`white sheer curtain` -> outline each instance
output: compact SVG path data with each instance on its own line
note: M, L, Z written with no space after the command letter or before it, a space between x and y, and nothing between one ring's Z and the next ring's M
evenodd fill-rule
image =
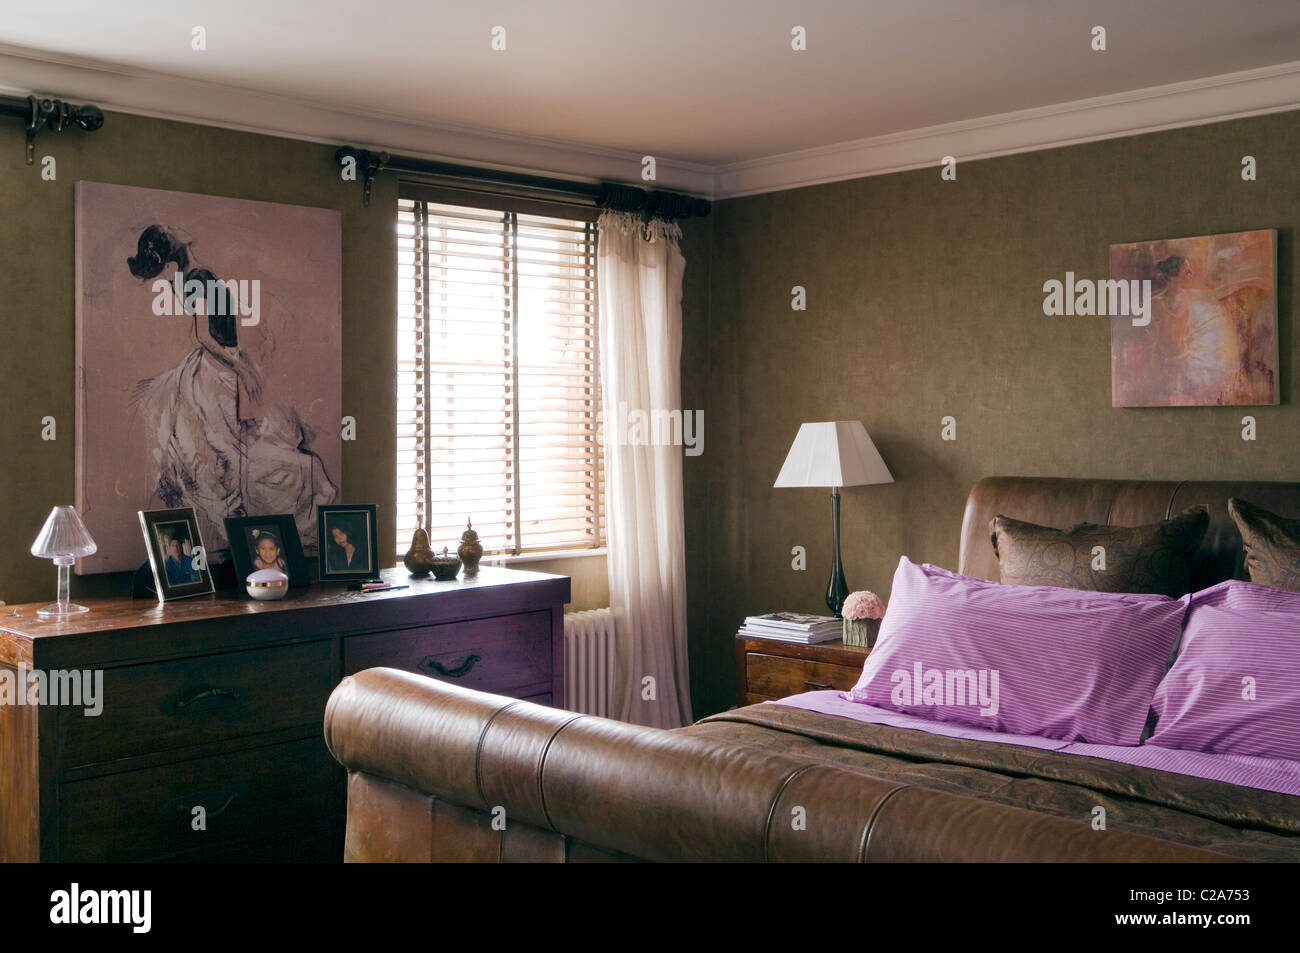
M679 442L649 439L652 428L635 423L680 410L680 360L682 336L681 294L685 262L679 247L680 228L656 218L647 224L628 213L604 212L598 220L599 355L604 407L609 588L620 650L614 712L625 721L660 727L677 727L691 722L687 653L682 448Z

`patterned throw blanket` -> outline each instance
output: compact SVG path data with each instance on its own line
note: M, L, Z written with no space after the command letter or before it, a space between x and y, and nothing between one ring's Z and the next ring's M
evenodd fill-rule
M1091 824L1096 806L1105 808L1108 828L1124 829L1249 860L1300 861L1300 797L1105 760L1000 743L951 738L908 729L864 723L787 706L770 704L750 706L715 715L682 730L696 736L834 764L869 775L941 791L978 797Z

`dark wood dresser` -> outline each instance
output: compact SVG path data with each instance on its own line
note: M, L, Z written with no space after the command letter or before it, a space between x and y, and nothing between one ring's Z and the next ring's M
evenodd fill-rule
M259 603L232 592L163 604L127 599L87 601L92 611L60 623L41 621L32 605L0 606L0 679L55 680L49 673L102 671L102 712L95 717L68 705L0 704L0 861L289 860L340 861L343 850L345 777L324 744L322 726L327 697L344 675L377 666L398 668L549 705L563 698L563 607L571 595L569 578L484 566L476 577L446 582L410 580L404 570L387 571L385 577L410 588L367 594L328 584L292 590L282 601Z

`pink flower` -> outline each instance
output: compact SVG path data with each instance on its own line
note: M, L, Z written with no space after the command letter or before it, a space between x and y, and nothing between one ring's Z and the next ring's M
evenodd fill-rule
M866 619L881 619L886 611L883 603L875 593L868 591L857 591L850 594L844 602L841 613L843 618L852 621L858 621Z

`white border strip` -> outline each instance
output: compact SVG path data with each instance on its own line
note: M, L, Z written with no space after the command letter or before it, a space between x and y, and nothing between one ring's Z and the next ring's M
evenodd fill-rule
M714 167L657 156L658 186L716 198L731 198L939 165L943 155L972 160L1300 109L1300 60L1269 67L939 125ZM14 92L33 91L92 102L108 110L335 145L348 144L438 159L593 181L603 179L639 181L641 155L543 138L512 135L453 124L418 122L390 113L356 110L96 61L0 44L0 84Z
M246 89L70 57L42 53L0 44L0 86L12 94L42 93L95 104L106 110L333 145L353 145L421 157L592 181L605 180L640 183L642 155L536 137L519 136L453 124L420 122L389 113L343 108L298 98L275 96ZM656 187L708 196L712 192L713 167L656 156Z
M730 198L927 167L937 167L947 154L966 161L1209 123L1300 108L1300 61L1264 68L934 126L721 166L715 172L714 197Z

